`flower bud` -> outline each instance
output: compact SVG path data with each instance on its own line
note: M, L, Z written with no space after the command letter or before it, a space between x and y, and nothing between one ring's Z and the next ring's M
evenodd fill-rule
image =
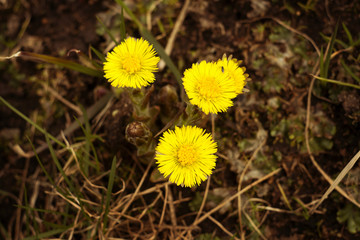
M127 126L125 130L125 137L127 141L138 147L145 145L148 145L151 141L153 136L149 128L142 122L135 121L127 125Z

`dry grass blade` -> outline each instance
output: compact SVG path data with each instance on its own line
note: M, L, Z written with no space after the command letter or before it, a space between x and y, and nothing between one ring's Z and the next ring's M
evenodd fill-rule
M177 19L169 38L166 46L165 49L166 54L170 56L173 48L177 33L182 25L186 15L190 2L190 0L186 0ZM161 71L165 68L166 64L167 63L163 60L160 60L159 65L159 70Z
M280 192L287 207L292 211L293 211L293 210L287 197L286 194L278 180L276 182Z
M319 56L320 56L320 51L316 44L314 40L313 40L307 35L306 34L299 31L289 26L282 21L276 18L270 18L282 26L293 32L298 34L302 36L306 39L312 44L316 51Z
M357 152L357 153L348 163L336 178L325 193L324 193L322 197L314 207L310 210L310 214L312 214L319 206L329 195L338 185L346 175L352 168L358 160L360 157L360 151ZM358 205L357 205L358 207L360 206Z
M157 234L161 229L162 228L161 226L163 225L163 221L165 216L167 201L168 201L169 189L168 185L166 185L165 188L165 194L163 206L160 219L159 222L159 227L155 233L154 234L154 238L155 238Z
M74 232L79 218L79 216L81 212L79 209L76 215L73 227L70 228L70 233L68 239L69 240L73 239Z
M239 238L238 238L224 227L221 223L211 216L209 216L209 219L213 222L222 230L229 236L233 239L239 240Z

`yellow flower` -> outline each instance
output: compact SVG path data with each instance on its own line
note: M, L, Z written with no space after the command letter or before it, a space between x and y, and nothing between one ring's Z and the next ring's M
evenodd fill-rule
M114 48L113 51L109 53L104 64L105 79L106 77L113 87L122 87L141 88L142 86L146 86L154 82L155 80L154 72L158 71L157 65L160 59L161 58L155 56L156 53L152 46L146 40L142 39L129 38Z
M231 79L234 82L236 89L235 91L237 95L243 93L243 89L246 84L246 80L249 74L245 74L245 70L247 70L243 67L239 67L239 64L241 64L241 62L234 58L233 59L229 59L225 57L222 58L224 59L219 60L217 63L218 66L222 67L223 71L229 75Z
M183 83L186 92L189 98L191 104L196 105L206 114L211 113L225 112L227 108L233 105L232 99L236 97L235 88L234 82L230 78L228 74L224 74L221 69L217 65L216 63L207 63L206 61L202 61L202 62L192 65L192 67L184 72Z
M207 133L202 129L195 126L183 126L180 128L176 126L174 131L169 130L163 134L157 147L156 148L156 154L155 158L157 161L159 171L166 177L170 176L169 180L175 184L187 187L198 185L210 175L216 164L217 143L212 140L211 134Z

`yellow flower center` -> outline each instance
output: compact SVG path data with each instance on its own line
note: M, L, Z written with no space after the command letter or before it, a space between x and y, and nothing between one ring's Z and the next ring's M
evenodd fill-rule
M141 69L141 63L138 57L129 56L122 61L123 69L127 71L127 72L131 74L137 72Z
M186 145L184 145L179 148L177 155L179 163L183 166L187 166L191 165L196 161L197 157L197 155L195 150L192 146Z
M219 84L214 81L215 80L211 78L207 78L200 81L199 81L198 85L198 89L200 96L201 96L205 99L214 99L220 96L220 88Z

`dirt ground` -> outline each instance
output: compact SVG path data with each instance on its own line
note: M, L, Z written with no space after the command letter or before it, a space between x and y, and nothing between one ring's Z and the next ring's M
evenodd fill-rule
M209 218L199 223L191 238L200 239L232 239L217 222L237 238L254 239L360 239L360 209L335 190L311 216L309 211L330 185L311 159L306 144L306 115L310 111L309 139L312 156L327 175L334 179L360 149L360 90L315 80L309 109L307 109L309 88L319 56L317 50L324 52L337 23L339 25L333 52L340 51L330 61L327 78L358 85L356 78L360 78L360 41L360 1L314 0L293 1L279 0L227 0L205 1L195 0L190 3L184 20L175 39L170 57L181 72L199 60L216 61L226 54L242 60L251 79L247 86L249 92L236 98L233 106L228 112L217 115L215 119L216 140L219 146L219 159L208 191L204 182L197 188L190 189L168 185L175 201L179 201L174 210L178 226L188 226L193 223L205 192L210 192L203 211L209 211L222 201L237 193L241 178L243 188L280 168L278 173L253 187L242 196L242 222L238 216L238 203L235 199L211 215L215 222ZM87 55L91 52L90 45L105 54L114 46L111 39L97 19L99 17L115 37L119 37L120 6L109 0L65 0L0 0L0 56L9 56L21 50L59 57L83 63L79 55L69 50L76 49ZM112 90L105 78L94 77L46 63L17 58L0 62L0 96L55 137L71 125L78 113L63 102L43 85L49 86L65 100L87 109ZM46 143L43 135L4 104L0 104L0 229L2 238L32 237L27 211L20 207L33 203L33 208L60 211L65 208L59 196L59 207L49 203L50 183L36 184L37 180L47 181L35 157L25 158L17 146L27 153L32 152L31 141L36 148ZM100 122L95 117L90 122L92 132L102 137L93 141L103 172L109 171L114 156L121 160L122 167L117 173L124 178L128 186L122 195L135 192L148 163L136 160L136 147L126 141L124 134L126 126L132 121L132 105L126 93L115 94ZM174 0L156 1L130 1L124 1L161 44L165 47L185 1ZM179 94L179 86L170 71L166 68L157 73L154 91L150 96L150 105L161 110L165 110L161 89L166 86L173 86ZM355 202L360 202L359 184L360 167L357 162L339 185ZM123 239L148 239L149 226L140 231L137 222L130 222L125 228L132 230L114 230L111 237ZM52 213L43 214L38 212L39 233L54 229L67 221ZM167 227L157 229L157 239L176 239L171 228L175 220L166 214L163 221ZM56 178L56 170L49 149L38 154L45 167ZM157 213L141 219L144 226L159 221L163 205L161 201L150 207ZM141 37L140 32L129 16L125 15L127 36ZM154 192L131 205L131 209L152 203L156 196ZM154 135L166 125L160 116L153 119L151 131ZM163 182L150 176L141 189L149 189ZM79 128L67 136L73 144L78 141L84 132ZM211 132L211 121L204 116L198 125ZM84 240L85 233L78 230L72 238ZM250 168L242 175L245 165L253 157ZM121 190L119 179L112 193ZM107 187L107 178L98 181ZM130 232L144 231L138 237ZM59 158L65 158L65 153L59 153ZM154 175L156 166L149 169ZM131 216L136 217L138 213L134 210ZM59 233L49 237L60 237Z

